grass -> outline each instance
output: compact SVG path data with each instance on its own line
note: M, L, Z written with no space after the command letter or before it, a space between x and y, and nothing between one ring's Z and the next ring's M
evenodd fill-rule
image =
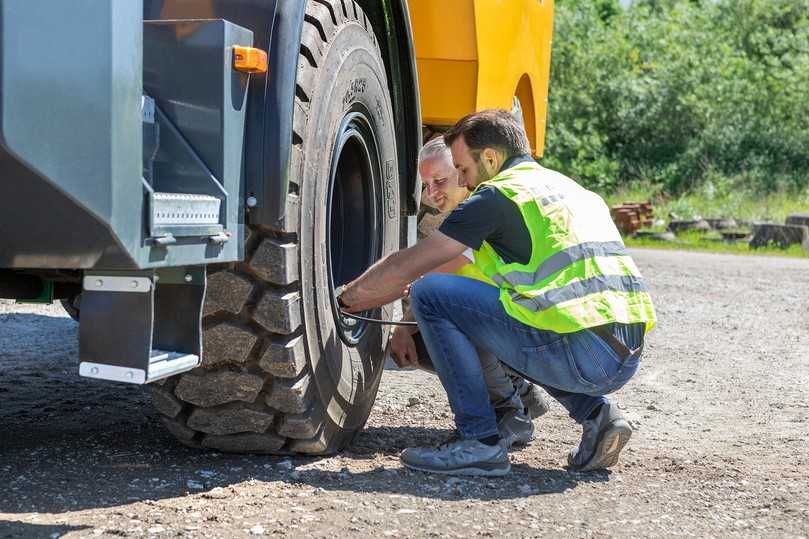
M689 232L678 234L676 242L655 240L647 238L625 238L625 245L632 248L647 248L696 251L743 255L768 256L777 256L797 258L809 258L809 252L798 245L791 246L787 249L782 249L776 246L755 249L751 249L746 242L724 242L717 235Z
M783 223L788 215L798 213L809 213L809 190L802 193L779 192L763 195L753 193L740 189L716 189L709 183L698 192L688 193L678 197L672 197L654 188L646 186L628 187L606 197L608 203L612 205L624 202L637 202L652 201L655 207L655 220L667 222L673 214L680 219L717 218L733 218L738 220Z
M652 201L654 207L655 231L665 230L670 219L732 218L742 222L769 222L783 224L788 215L798 213L809 214L809 190L802 193L779 192L763 195L758 195L742 189L717 189L709 183L699 191L675 197L666 194L652 187L640 185L626 188L606 197L607 201L611 206L625 202L639 202ZM626 244L630 247L689 250L749 255L781 256L801 258L809 258L809 252L796 244L787 249L782 249L776 246L756 249L750 249L746 242L724 242L717 233L688 232L679 234L676 242L661 241L649 238L626 238Z

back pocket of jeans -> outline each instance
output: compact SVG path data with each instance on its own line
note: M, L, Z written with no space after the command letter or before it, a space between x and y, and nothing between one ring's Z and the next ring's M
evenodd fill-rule
M596 347L595 342L602 343L599 337L584 332L573 336L574 341L569 344L571 352L570 357L570 367L582 385L592 389L602 389L607 388L617 374L622 362L611 356L615 353L605 345Z
M578 371L575 367L570 347L566 336L545 345L534 347L522 347L522 360L525 365L523 373L541 383L569 392L581 392L582 384Z

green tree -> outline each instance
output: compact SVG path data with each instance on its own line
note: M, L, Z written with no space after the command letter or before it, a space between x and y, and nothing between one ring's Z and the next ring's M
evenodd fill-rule
M629 181L652 182L675 194L699 187L708 178L760 192L805 188L809 180L809 99L803 97L809 81L809 0L750 0L746 1L640 0L625 10L613 2L557 1L557 8L545 162L594 188L609 190Z

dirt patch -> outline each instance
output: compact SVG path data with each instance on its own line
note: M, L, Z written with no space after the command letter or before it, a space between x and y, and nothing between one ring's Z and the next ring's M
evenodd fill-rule
M580 431L557 404L537 422L537 442L511 454L514 473L503 479L460 480L405 471L398 462L398 451L410 445L439 441L448 435L453 423L438 380L422 372L388 371L367 428L347 453L323 459L238 456L182 448L160 427L141 388L81 379L77 376L77 326L57 307L30 307L0 301L0 485L0 537L164 536L229 537L283 534L317 537L412 536L788 536L809 536L809 398L809 260L636 250L635 256L651 286L660 317L660 327L650 336L640 373L615 397L637 428L619 466L609 473L571 474L563 468L566 450L578 441Z

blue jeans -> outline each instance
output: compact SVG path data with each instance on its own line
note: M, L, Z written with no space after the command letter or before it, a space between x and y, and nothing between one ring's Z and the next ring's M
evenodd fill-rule
M573 419L581 424L598 407L607 402L605 395L621 388L635 373L639 364L643 333L639 326L615 325L615 336L636 353L624 359L589 329L566 335L534 328L521 323L506 313L499 299L499 288L471 279L447 274L429 274L411 287L411 307L454 414L457 427L464 438L481 438L497 435L495 414L489 399L476 347L490 352L515 371L538 384L563 405Z

